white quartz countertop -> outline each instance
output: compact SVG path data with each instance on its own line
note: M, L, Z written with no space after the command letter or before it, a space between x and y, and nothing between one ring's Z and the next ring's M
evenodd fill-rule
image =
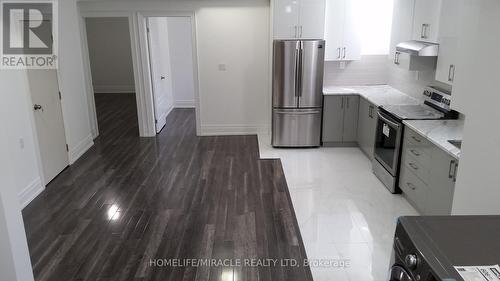
M325 96L332 95L359 95L365 98L372 103L377 106L390 105L401 105L420 104L420 101L388 85L374 85L372 86L332 86L324 87L323 92Z
M452 156L459 159L460 157L461 150L447 141L450 140L462 140L463 135L464 121L462 120L406 120L402 122L407 126L426 138L434 144L450 154Z

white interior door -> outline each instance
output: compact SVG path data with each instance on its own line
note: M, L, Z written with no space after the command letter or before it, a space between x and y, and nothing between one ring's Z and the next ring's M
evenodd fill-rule
M147 19L149 52L151 74L151 78L155 107L156 130L158 134L166 124L166 117L173 107L172 79L170 63L170 59L168 37L168 23L166 17L153 17Z
M44 183L47 184L69 165L64 125L56 70L28 70L28 76L36 129L41 157L42 167L44 175Z

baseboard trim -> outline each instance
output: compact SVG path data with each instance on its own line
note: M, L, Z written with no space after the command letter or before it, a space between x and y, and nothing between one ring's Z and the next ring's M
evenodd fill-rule
M83 140L73 148L70 149L69 156L69 164L71 165L75 163L78 159L94 145L93 138L91 134L90 134Z
M165 116L166 119L170 113L175 109L175 107L173 104L167 112Z
M234 125L201 125L201 136L207 136L228 135L247 135L263 133L267 132L269 126L263 125Z
M358 143L356 142L323 142L322 146L325 147L359 147Z
M175 107L178 108L195 108L195 101L193 100L178 100L176 101L175 102Z
M46 189L45 188L42 184L41 179L42 178L38 177L21 191L18 195L20 204L21 204L21 208L23 209L42 192Z
M133 85L95 85L94 88L94 93L135 93L135 86Z

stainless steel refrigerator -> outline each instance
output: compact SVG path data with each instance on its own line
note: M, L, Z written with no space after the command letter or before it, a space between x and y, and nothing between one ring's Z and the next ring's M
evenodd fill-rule
M323 94L322 92L323 84L324 56L325 40L275 40L273 44L273 97L272 130L272 146L277 147L320 147Z

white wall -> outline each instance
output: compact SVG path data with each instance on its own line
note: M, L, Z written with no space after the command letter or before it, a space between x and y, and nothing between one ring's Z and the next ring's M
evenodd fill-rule
M29 92L26 71L0 70L0 84L2 88L1 95L2 105L0 109L0 156L0 273L0 280L33 280L33 277L21 212L21 204L25 205L27 198L22 196L30 186L34 186L33 190L39 191L43 190L40 181L40 176L37 164L38 160L35 151L34 133L31 126L32 122Z
M151 1L81 1L80 6L82 12L111 11L135 11L139 12L180 11L194 11L196 19L201 126L202 135L221 134L236 134L255 133L259 131L267 131L270 122L268 117L270 89L269 72L270 47L269 28L269 2L260 0L245 0L241 1L167 1L163 2ZM226 71L219 71L219 64L226 64Z
M39 160L36 148L36 138L33 121L31 97L26 72L17 70L0 70L0 84L3 88L1 92L2 109L5 114L4 120L9 120L4 131L2 129L2 136L8 138L8 145L11 155L9 162L14 174L17 194L23 207L44 189L41 179L41 171L39 168Z
M87 93L84 79L82 46L80 34L79 19L76 3L76 0L59 1L59 69L58 74L60 90L62 94L62 107L65 125L65 129L67 141L69 148L69 156L70 164L74 163L77 159L93 145L89 119L89 108L87 102Z
M193 50L191 33L192 27L190 17L168 17L168 28L169 46L171 66L172 75L173 95L175 107L195 107L195 93L193 71L194 64L193 66L192 50Z
M457 69L453 92L456 102L452 105L466 114L462 152L455 191L453 207L453 214L491 214L500 215L500 185L498 180L500 152L500 132L498 125L500 114L498 107L500 103L500 94L498 79L500 75L500 60L498 28L500 24L500 0L485 0L481 1L466 1L465 15L461 16L463 26L458 30L463 30L459 44Z
M95 93L135 93L135 88L130 38L128 17L108 17L106 18L86 18L86 24L87 38L93 85Z
M199 9L197 13L198 51L199 59L202 130L205 134L231 133L247 133L266 130L268 105L266 101L269 94L268 90L269 76L268 68L269 20L269 7L225 7L223 8L207 8ZM227 71L218 70L219 64L226 64Z
M14 171L9 160L11 156L7 148L8 144L6 136L2 134L0 141L0 181L1 179L0 199L0 280L5 281L27 281L34 280L32 270L23 221L21 213L21 208L17 198L16 186L14 178ZM1 114L2 118L4 117L9 118L3 120L9 120L11 116ZM4 130L5 128L3 123L0 129ZM0 122L5 123L5 121Z

